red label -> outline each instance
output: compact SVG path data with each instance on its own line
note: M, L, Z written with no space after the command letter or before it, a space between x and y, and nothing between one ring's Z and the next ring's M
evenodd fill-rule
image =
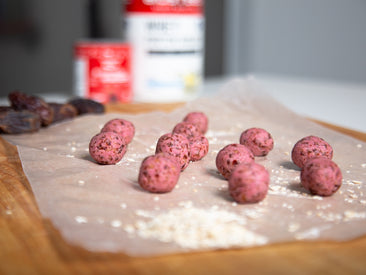
M129 102L132 100L131 81L130 47L126 44L122 44L118 45L114 44L102 44L84 43L76 46L75 53L77 59L81 58L87 63L86 74L86 91L85 96L103 103L114 101L125 102Z
M204 0L128 0L125 9L128 12L137 12L158 13L181 14L202 14L203 10Z

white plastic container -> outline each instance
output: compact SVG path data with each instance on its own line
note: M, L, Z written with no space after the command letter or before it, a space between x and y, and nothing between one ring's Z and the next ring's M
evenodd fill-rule
M132 50L132 68L134 101L141 102L174 102L191 100L198 96L203 79L204 45L204 21L203 0L180 1L176 0L129 0L124 7L125 39L130 43Z

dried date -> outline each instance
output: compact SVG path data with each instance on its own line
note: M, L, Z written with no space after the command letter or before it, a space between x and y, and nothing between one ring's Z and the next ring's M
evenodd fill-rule
M53 110L54 114L53 123L63 121L63 120L75 118L78 114L78 112L76 108L73 105L65 103L64 104L60 103L48 103Z
M77 110L79 115L90 113L103 113L105 112L105 108L103 104L100 103L90 99L80 98L77 98L70 100L68 103L74 106Z
M34 113L38 114L41 119L41 124L44 126L51 124L53 120L53 109L42 99L36 96L28 95L19 91L14 91L8 94L8 98L10 102L13 109L16 110L27 110Z
M15 134L34 132L38 130L43 126L47 126L53 123L62 121L66 119L72 119L81 114L94 113L104 113L105 109L104 105L93 100L82 98L75 98L66 103L53 103L47 102L41 98L36 96L28 95L19 91L13 91L7 96L10 102L10 106L0 106L0 133Z
M11 134L17 134L34 132L40 129L41 125L41 120L39 115L33 112L28 111L24 110L19 111L13 110L9 107L0 107L0 132Z
M9 106L0 106L0 113L6 112L7 111L14 110Z

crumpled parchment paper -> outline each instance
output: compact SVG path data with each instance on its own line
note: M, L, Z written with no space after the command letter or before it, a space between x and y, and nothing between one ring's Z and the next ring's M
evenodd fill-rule
M221 248L245 247L300 240L348 240L366 234L366 144L362 142L321 127L291 112L261 91L260 85L251 79L235 79L224 85L220 93L212 97L200 98L171 113L156 112L136 115L118 114L89 115L43 129L37 133L3 137L17 146L24 171L31 185L42 215L50 220L68 242L93 251L123 252L135 256L143 256ZM202 160L191 164L181 175L177 186L172 192L165 194L152 194L142 190L137 183L138 169L143 158L154 153L157 140L163 134L169 132L189 111L204 111L210 119L209 130L206 135L210 143L209 154ZM227 183L218 173L215 164L215 158L218 151L229 143L238 143L241 132L250 127L261 127L270 132L274 138L275 146L268 156L256 158L257 162L265 166L272 176L268 196L261 203L241 205L234 202L228 194ZM334 160L341 168L343 175L343 185L337 193L330 197L313 196L300 186L299 169L292 164L290 155L293 145L301 138L308 135L317 135L328 141L334 148ZM123 118L132 121L136 128L136 134L122 161L116 165L98 165L89 156L88 145L92 136L99 132L104 123L113 118Z

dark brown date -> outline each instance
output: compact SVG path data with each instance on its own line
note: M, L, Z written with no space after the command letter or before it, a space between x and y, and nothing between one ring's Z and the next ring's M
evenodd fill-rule
M8 111L13 110L12 107L8 106L0 106L0 113L2 113Z
M12 91L8 96L9 102L10 100L11 105L14 110L27 110L34 113L38 114L41 119L41 124L44 126L51 124L53 120L53 109L42 99L36 96L28 95L19 91Z
M74 118L78 115L78 111L77 110L73 105L65 103L66 104L58 103L48 103L53 110L54 114L53 123L58 122L65 120Z
M78 110L78 114L80 115L88 113L103 113L105 112L105 108L103 104L100 103L90 99L78 98L77 98L70 100L68 103L72 105Z
M41 125L41 120L39 115L33 112L25 110L17 111L13 110L9 107L0 107L0 132L11 134L17 134L34 132L40 129Z

